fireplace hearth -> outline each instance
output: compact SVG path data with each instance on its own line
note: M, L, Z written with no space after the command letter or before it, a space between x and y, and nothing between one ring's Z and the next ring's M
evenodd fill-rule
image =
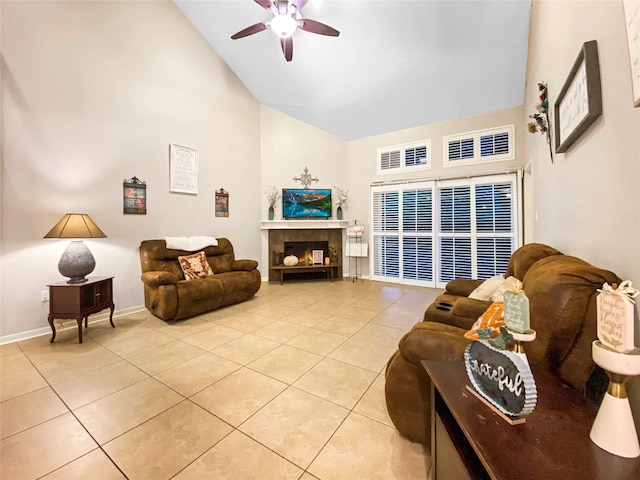
M322 262L325 258L330 257L329 242L325 241L294 242L290 241L288 242L284 242L284 246L283 253L284 257L291 255L298 257L299 261L303 263L306 255L310 255L315 250L322 250ZM282 264L282 261L278 262Z
M305 255L307 251L311 255L312 250L323 250L323 264L328 256L331 268L332 278L342 278L343 274L341 264L343 240L343 228L317 228L301 229L283 228L283 229L269 229L269 248L270 256L269 281L278 282L282 280L283 274L280 269L283 265L284 256L292 255L298 256L300 268L305 266ZM300 279L326 278L326 273L318 272L286 272L287 278L292 280ZM307 264L313 265L313 261L308 259Z

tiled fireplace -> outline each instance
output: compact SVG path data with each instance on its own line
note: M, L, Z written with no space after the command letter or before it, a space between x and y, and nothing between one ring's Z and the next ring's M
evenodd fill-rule
M262 229L268 231L269 281L279 281L281 274L270 267L281 266L284 256L291 253L297 256L302 253L304 259L304 252L309 249L322 249L325 257L329 256L332 264L337 264L337 277L341 279L343 275L342 264L343 235L347 222L327 221L311 221L305 222L295 221L262 222Z

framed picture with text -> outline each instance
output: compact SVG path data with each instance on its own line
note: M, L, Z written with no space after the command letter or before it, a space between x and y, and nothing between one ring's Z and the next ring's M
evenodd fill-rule
M601 84L598 53L596 40L592 40L584 43L574 63L554 105L555 147L556 153L565 153L570 147L595 121L602 113L602 103Z
M176 144L170 144L170 192L193 194L198 194L198 166L199 154L198 150Z
M640 107L640 2L632 0L624 0L623 4L625 17L625 24L628 43L632 80L633 103L635 107Z

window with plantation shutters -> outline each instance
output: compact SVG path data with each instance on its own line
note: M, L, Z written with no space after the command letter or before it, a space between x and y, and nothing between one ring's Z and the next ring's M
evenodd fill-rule
M434 286L433 234L434 226L433 182L424 182L419 184L372 187L372 248L373 267L372 278L384 281L396 281L401 283L428 286Z
M444 138L444 150L445 154L444 163L444 167L450 167L475 163L507 160L511 160L515 158L514 136L514 125L509 125L490 129L446 136Z
M402 278L412 283L433 282L433 185L429 184L418 187L412 186L406 186L402 191Z
M382 152L380 155L380 159L379 168L383 171L395 170L400 168L400 156L401 154L399 150L392 150L394 151Z
M516 229L514 214L514 201L515 195L513 182L498 182L494 183L479 183L475 185L475 208L476 224L477 274L478 278L485 279L498 274L503 274L506 270L507 264L516 244L516 240L513 234Z
M471 278L472 266L472 259L470 253L471 215L471 187L465 184L438 188L439 200L439 266L439 282L447 282L453 278Z
M372 279L417 285L441 287L454 278L471 278L486 279L492 276L505 273L510 256L520 243L519 220L520 193L516 174L501 175L432 182L372 187L372 258L373 264Z
M377 167L377 171L378 175L382 175L403 172L427 169L431 168L430 152L431 148L430 140L424 140L424 141L408 144L379 148L377 156L378 160Z
M373 217L372 221L373 229L373 248L378 254L374 256L374 262L373 275L380 277L398 278L400 270L400 262L399 257L400 253L399 242L399 210L400 206L399 197L399 191L383 191L373 192Z

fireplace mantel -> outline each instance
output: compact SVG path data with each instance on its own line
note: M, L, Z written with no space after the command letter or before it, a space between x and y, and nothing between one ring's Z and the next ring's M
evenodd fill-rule
M348 225L348 221L344 220L270 220L261 222L261 229L264 230L300 229L346 229Z

